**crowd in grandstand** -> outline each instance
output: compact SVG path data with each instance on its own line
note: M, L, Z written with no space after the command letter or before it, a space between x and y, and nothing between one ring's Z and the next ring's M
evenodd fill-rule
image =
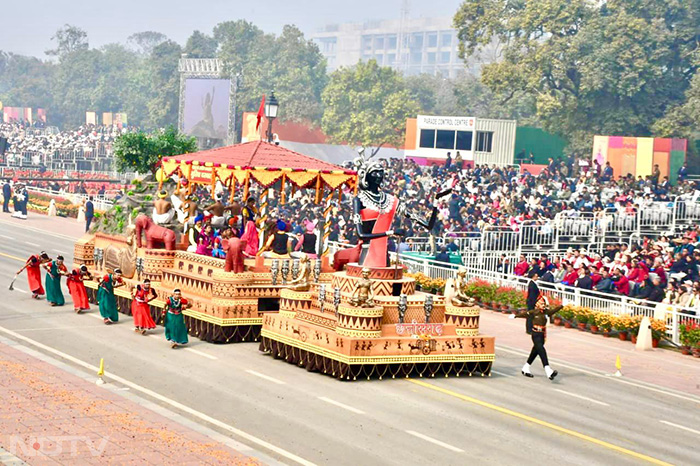
M109 147L115 138L127 130L116 125L104 126L84 125L74 130L59 131L48 128L39 128L19 123L0 123L0 137L7 138L8 146L5 156L9 163L22 159L28 159L28 163L35 165L46 163L47 157L52 157L60 154L77 153L89 156L101 149Z

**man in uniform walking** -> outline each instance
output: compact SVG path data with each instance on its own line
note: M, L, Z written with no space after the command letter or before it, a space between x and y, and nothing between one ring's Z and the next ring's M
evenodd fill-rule
M545 347L546 333L547 317L553 315L561 309L561 305L552 309L549 306L546 297L543 296L536 304L535 309L523 311L510 315L510 319L519 318L532 318L532 338L533 346L529 356L521 371L524 376L529 377L534 377L529 368L535 359L539 356L544 367L545 372L548 378L552 381L559 373L550 367Z

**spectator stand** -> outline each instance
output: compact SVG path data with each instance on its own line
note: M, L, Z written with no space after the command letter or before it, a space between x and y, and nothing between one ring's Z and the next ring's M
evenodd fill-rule
M673 304L653 302L621 295L615 295L558 284L539 281L539 285L545 294L566 304L586 307L616 316L629 315L641 315L666 320L666 335L674 344L680 344L679 333L681 324L691 322L700 325L700 316L689 313L687 309ZM445 280L453 278L458 266L438 262L433 260L421 259L400 255L401 261L410 273L421 273L432 278ZM526 291L527 287L527 280L512 274L465 266L467 278L471 280L484 280L502 286L512 287L519 290ZM337 251L346 248L348 244L331 243L331 255ZM392 260L396 258L396 253L390 253Z

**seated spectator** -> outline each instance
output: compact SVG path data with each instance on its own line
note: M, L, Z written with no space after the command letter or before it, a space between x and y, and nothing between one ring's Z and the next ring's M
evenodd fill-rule
M614 281L612 279L609 272L605 267L601 271L601 277L599 281L595 286L595 290L601 292L608 293L612 293L616 290Z
M615 289L616 293L628 296L630 292L630 288L629 281L625 275L623 275L621 269L616 269L613 273L613 281L615 285Z

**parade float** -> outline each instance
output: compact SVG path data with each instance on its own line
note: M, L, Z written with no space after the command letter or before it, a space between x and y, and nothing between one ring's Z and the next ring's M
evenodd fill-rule
M417 292L415 278L405 276L399 261L389 262L388 240L393 234L391 227L397 215L406 215L430 230L435 220L435 208L425 223L414 213L404 213L398 198L381 190L384 174L383 166L361 157L356 161L359 187L354 202L354 218L361 244L335 255L336 269L340 263L346 264L343 269L333 273L328 284L323 280L309 284L305 289L283 289L278 312L264 314L262 327L260 349L278 359L345 380L375 377L454 375L490 374L495 348L494 337L479 335L479 308L464 292L466 283L464 271L459 273L456 280L452 280L445 297Z
M150 303L152 316L156 322L160 320L165 299L177 287L194 306L183 312L190 334L205 341L219 343L258 340L264 313L278 311L281 294L302 272L302 259L265 259L261 257L244 259L244 272L235 272L231 254L227 260L187 252L187 227L192 225L193 216L199 209L194 195L198 187L206 187L216 199L215 190L224 186L229 194L229 206L236 206L256 194L258 207L257 224L262 231L268 223L270 191L276 187L278 203L284 204L288 185L292 194L297 190L308 190L312 201L325 204L325 211L329 213L332 200L355 187L357 173L265 142L257 141L163 159L161 168L154 181L136 183L137 187L101 218L95 229L76 243L74 253L75 267L85 263L97 278L120 268L126 286L114 290L120 312L129 316L133 288L142 280L149 279L160 297ZM305 264L311 280L329 282L331 269L319 258ZM157 212L160 192L171 194L171 198L162 200L171 204L173 212L165 217L169 223L161 224L154 222L169 212ZM97 281L87 281L86 285L91 301L96 302ZM328 230L321 235L327 248ZM234 209L232 214L241 213Z
M479 307L463 292L466 285L463 273L448 288L445 297L417 291L415 278L405 275L399 260L389 262L388 243L396 215L406 215L430 230L437 212L406 213L396 196L382 191L383 165L360 157L354 172L260 141L163 159L158 178L129 197L102 218L100 225L112 225L86 235L75 244L75 266L86 264L98 277L120 267L127 285L115 290L120 313L130 314L131 290L142 280L148 278L160 297L151 303L152 318L158 323L165 298L177 287L193 306L183 312L190 335L205 341L219 343L260 340L260 349L276 358L342 379L418 375L489 375L494 358L494 338L479 334ZM269 191L275 188L280 205L285 203L286 190L312 189L312 201L323 204L325 220L321 236L322 257L314 260L307 257L270 259L261 257L244 260L244 268L236 267L230 250L226 260L188 252L185 228L199 208L193 195L198 185L214 191L221 184L228 189L230 206L248 199L257 184L257 223L263 230L271 213L267 204ZM354 219L361 242L356 247L340 251L330 260L328 240L332 202L344 189L353 196ZM173 192L172 204L180 205L178 211L164 218L174 224L158 224L164 215L153 198L164 190ZM97 283L87 281L93 303Z

